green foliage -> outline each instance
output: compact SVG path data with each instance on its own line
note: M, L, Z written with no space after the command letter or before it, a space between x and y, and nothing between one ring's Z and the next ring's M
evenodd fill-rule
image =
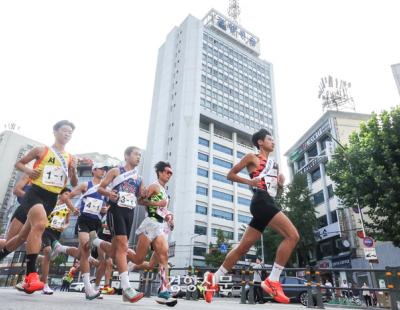
M365 223L369 233L372 233L375 239L385 241L393 241L394 245L400 246L400 142L400 107L396 107L389 112L385 111L379 115L373 114L370 120L366 123L361 124L359 132L351 134L348 145L343 149L337 148L333 159L328 166L328 174L336 184L335 193L346 207L356 207L358 200L363 211L370 219Z
M210 243L209 248L209 253L205 255L205 261L208 266L217 267L219 267L223 262L226 256L226 255L231 249L231 245L228 244L228 240L225 237L222 230L218 229L217 232L217 240L216 244L214 244ZM220 247L223 243L228 245L227 253L222 253L220 251Z
M58 267L62 265L64 265L65 267L67 260L68 256L64 254L59 254L61 255L58 255L52 263L56 266L58 266Z

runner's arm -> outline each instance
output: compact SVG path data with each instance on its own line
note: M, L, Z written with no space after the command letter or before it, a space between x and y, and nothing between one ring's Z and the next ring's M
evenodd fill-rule
M252 163L254 163L256 158L256 156L255 155L250 153L244 156L239 163L234 166L233 167L229 172L227 176L227 179L231 181L246 184L250 186L257 186L260 180L259 178L249 179L241 177L237 174Z
M72 199L78 195L80 195L86 192L87 190L88 185L87 182L84 182L74 188L71 192L69 196L69 199Z
M15 167L29 176L32 180L37 179L40 175L40 170L38 169L32 169L26 166L29 163L33 160L38 159L43 155L44 149L43 147L34 147L29 153L24 156L18 161L16 162Z
M113 201L117 201L119 195L112 190L107 190L107 186L119 175L119 170L118 168L114 168L110 170L109 170L104 178L101 182L98 189L98 192L102 195L109 198Z
M63 232L70 224L70 214L69 211L66 217L66 220L62 230Z
M69 170L70 182L73 187L77 186L78 182L77 169L77 165L78 159L74 156L72 156L72 158L71 162L69 166Z
M30 177L26 174L24 174L21 179L17 182L13 191L13 192L16 196L21 198L22 197L26 194L25 193L23 189L29 182Z

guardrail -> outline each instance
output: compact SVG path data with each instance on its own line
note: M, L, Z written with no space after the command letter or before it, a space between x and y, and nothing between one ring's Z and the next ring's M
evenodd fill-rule
M359 269L337 268L321 268L308 267L304 268L285 268L284 273L303 272L305 277L307 296L308 300L307 304L307 308L315 308L324 309L325 307L323 300L323 290L334 293L336 290L347 291L357 290L361 296L363 291L378 292L388 293L390 303L390 307L385 307L394 310L399 310L398 303L398 299L400 302L400 267L388 267L384 269ZM339 286L326 286L321 283L321 273L336 273L338 272L362 272L374 274L380 273L385 275L386 287L371 287L365 288L359 287L351 288L346 288ZM231 285L241 286L240 304L255 304L255 287L260 286L254 280L254 268L248 267L236 268L231 271L233 275ZM184 275L182 284L186 286L185 298L189 300L199 298L197 290L198 288L198 280L201 279L205 271L215 271L216 269L211 268L193 267L189 267L183 268L169 268L170 275L173 272ZM158 271L156 269L147 269L143 271L140 281L140 290L145 293L146 298L152 296L152 288L159 284L157 276ZM296 288L304 288L304 285L282 285L283 288L287 287ZM257 269L257 271L269 271L273 268L265 268ZM226 283L220 283L223 287Z

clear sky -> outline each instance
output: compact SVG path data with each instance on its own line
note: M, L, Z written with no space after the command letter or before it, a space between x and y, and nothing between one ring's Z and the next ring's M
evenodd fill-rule
M60 119L69 119L78 126L69 147L70 152L79 153L97 151L121 158L126 145L135 145L145 148L156 66L158 49L173 26L180 24L189 13L201 19L212 7L226 14L229 0L109 1L0 1L0 131L7 122L15 122L21 127L20 133L45 143L53 142L51 126ZM329 74L352 83L351 91L358 112L368 113L392 107L400 103L390 65L400 61L399 1L343 0L282 0L270 1L241 0L241 24L261 39L261 58L273 63L274 71L280 145L282 155L322 114L321 103L317 97L320 78Z

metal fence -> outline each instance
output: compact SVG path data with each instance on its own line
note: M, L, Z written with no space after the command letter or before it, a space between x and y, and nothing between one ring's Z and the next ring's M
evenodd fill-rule
M384 269L359 269L337 268L316 268L312 267L300 268L285 268L284 274L302 273L306 282L307 299L307 308L315 308L324 309L326 304L323 300L327 293L332 293L333 297L330 301L331 304L335 302L344 306L350 306L345 302L349 296L345 297L339 296L336 292L351 291L356 290L361 297L363 291L367 291L381 294L386 297L385 302L379 301L379 307L394 310L399 310L400 296L400 266L398 267L388 267ZM361 286L345 288L341 286L325 286L321 280L321 275L340 273L340 272L353 273L368 273L374 276L378 274L385 277L385 287L379 287L373 284L367 288L362 288ZM245 304L255 304L255 288L260 284L254 283L254 268L248 267L236 268L232 270L232 285L240 286L241 290L240 299L240 303ZM199 295L197 291L197 279L202 279L203 275L205 271L216 271L211 268L186 267L188 268L170 268L169 271L172 279L175 278L173 274L182 275L182 282L186 287L184 298L189 299L198 299ZM156 269L144 270L140 279L139 288L148 297L156 294L159 284L157 268ZM257 271L265 271L270 272L272 268L265 268L257 269ZM304 288L304 285L290 285L291 288ZM360 299L358 305L354 304L355 307L359 307L361 303ZM283 288L290 287L286 285L282 285Z

